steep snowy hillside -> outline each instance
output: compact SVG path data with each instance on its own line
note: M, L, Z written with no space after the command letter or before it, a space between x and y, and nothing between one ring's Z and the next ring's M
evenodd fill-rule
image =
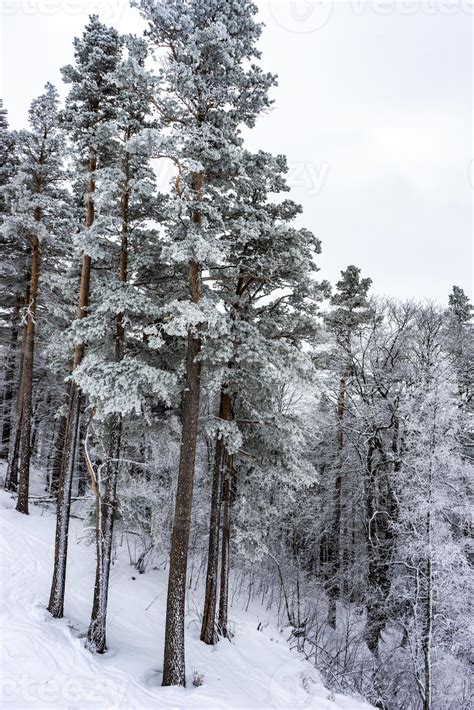
M92 656L81 641L89 620L94 569L94 549L84 543L83 521L72 520L65 620L54 621L45 610L50 583L54 518L48 510L32 505L30 516L23 516L13 509L14 499L2 490L0 496L0 517L2 548L2 707L7 708L141 708L209 709L250 708L333 710L362 710L369 705L338 695L334 696L324 687L319 675L311 665L290 651L284 636L268 622L268 612L245 611L238 607L231 610L236 632L233 642L223 641L213 648L200 643L197 621L201 600L199 592L190 598L187 621L187 651L188 685L186 689L160 687L166 592L166 572L154 570L140 576L129 566L125 552L114 566L112 571L108 634L109 652L104 656ZM193 674L202 678L202 686L193 686ZM263 621L263 630L257 630L259 621Z

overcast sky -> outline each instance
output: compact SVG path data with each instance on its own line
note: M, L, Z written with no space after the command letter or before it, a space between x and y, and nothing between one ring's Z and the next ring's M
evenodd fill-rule
M341 269L354 262L374 281L374 292L402 297L431 298L445 302L453 284L459 285L472 295L472 241L474 182L472 104L473 87L472 78L474 3L470 0L431 0L425 3L355 0L348 2L274 2L259 1L260 15L266 26L261 42L263 68L279 74L279 86L273 91L274 107L248 135L248 148L287 154L292 197L303 204L304 214L299 220L322 239L321 276L335 283ZM41 92L45 81L52 81L62 91L59 67L73 60L72 38L80 33L91 11L123 32L140 31L142 25L136 10L128 9L126 0L2 0L1 92L13 127L25 127L29 101Z

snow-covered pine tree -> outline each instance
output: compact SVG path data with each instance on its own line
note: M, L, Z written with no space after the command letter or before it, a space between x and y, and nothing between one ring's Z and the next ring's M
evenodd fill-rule
M87 316L90 286L92 259L94 252L94 207L95 173L97 169L108 164L111 156L110 122L116 114L117 87L115 81L115 73L122 53L122 42L116 30L101 23L97 16L91 16L82 37L74 40L75 66L65 66L62 71L64 80L72 86L67 97L63 120L72 142L75 162L82 179L85 217L82 230L76 237L77 247L82 256L82 263L76 319L80 320ZM53 578L48 609L54 617L59 618L63 615L70 505L73 471L79 436L82 398L75 382L72 378L68 390L67 409L62 446L61 468L58 482L57 517ZM75 344L72 365L73 372L84 356L84 342L79 342Z
M263 488L254 500L261 500L265 486L259 478L264 476L261 467L271 468L268 459L280 457L281 492L296 471L291 467L289 451L297 439L290 434L291 424L280 408L282 386L290 381L297 383L304 368L311 369L298 350L304 340L312 337L316 323L317 305L329 286L315 282L315 257L320 251L320 242L308 230L292 227L291 222L302 209L288 198L276 204L269 201L269 194L287 191L284 175L287 170L285 157L260 152L256 154L244 152L239 174L234 180L234 194L228 201L225 213L227 236L231 245L226 263L213 269L209 277L229 317L229 333L216 347L211 344L212 356L203 351L203 358L224 365L220 374L220 400L217 419L211 429L215 434L206 590L201 636L205 643L215 643L218 633L227 634L229 556L231 532L231 503L239 489L238 481L248 475L250 487ZM216 623L217 571L221 516L223 520L218 624ZM256 463L249 466L241 462L239 449L244 450ZM275 448L277 439L284 429L288 436ZM297 474L289 485L297 486L300 478ZM224 505L221 512L221 491ZM307 473L302 467L302 479ZM267 483L272 478L267 471Z
M458 380L458 388L461 405L468 415L474 412L473 388L474 384L474 360L473 325L472 320L474 309L467 294L459 287L455 285L448 299L448 307L449 319L447 337L449 349L454 359Z
M65 176L63 167L64 149L64 136L58 123L58 93L51 84L47 84L43 95L32 102L29 113L30 131L21 133L21 146L20 163L17 174L10 184L12 198L12 214L5 219L3 226L4 232L14 240L20 235L26 242L30 250L28 268L29 282L28 293L29 299L25 306L23 318L21 381L21 416L17 417L16 426L18 430L15 436L19 444L19 481L17 511L28 514L28 500L31 446L34 366L35 337L41 260L48 243L53 244L64 236L61 232L67 205L67 195L64 184Z
M467 294L458 286L454 285L451 293L448 298L449 308L456 320L460 323L467 323L472 317L472 312L474 309Z
M169 322L168 332L187 333L186 371L182 405L182 438L170 559L163 681L164 685L185 685L184 623L187 561L192 504L201 375L200 355L203 338L216 337L220 320L215 308L215 299L206 293L202 279L203 272L223 262L226 253L225 226L222 220L222 202L231 186L231 177L238 167L241 139L239 126L254 124L256 116L269 105L268 90L275 78L264 73L252 61L259 55L255 45L262 29L253 19L257 7L247 0L223 0L155 2L150 0L141 0L136 3L149 24L148 35L153 45L166 50L160 70L161 90L156 102L163 124L169 129L164 150L179 164L180 172L170 206L166 230L170 245L169 258L177 264L186 265L189 294L188 299L174 303L175 317Z
M159 315L160 297L151 287L159 283L161 246L156 228L148 226L150 219L160 217L156 212L159 200L155 190L155 175L139 143L132 140L151 120L152 78L145 69L146 43L135 37L124 37L127 56L118 66L115 75L117 90L117 112L109 128L115 147L109 164L95 171L95 218L93 228L97 269L91 281L91 303L88 317L76 323L75 336L80 342L88 341L88 350L73 374L73 379L87 397L95 426L94 446L100 457L100 462L94 462L89 452L89 424L86 433L86 460L96 498L96 543L97 559L93 606L88 636L89 647L100 654L106 651L106 619L114 524L117 510L117 487L121 466L121 452L127 440L124 424L133 416L145 417L151 402L169 402L174 385L174 375L157 367L157 357L141 340L147 325L153 324ZM147 270L152 261L154 273Z

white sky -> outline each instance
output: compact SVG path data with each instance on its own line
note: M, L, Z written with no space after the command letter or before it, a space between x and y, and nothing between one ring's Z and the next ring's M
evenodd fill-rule
M261 43L263 67L279 75L279 87L273 91L274 107L248 135L248 148L287 154L290 167L291 196L305 207L300 221L322 239L321 276L335 283L341 269L354 262L374 281L373 291L400 297L431 298L445 302L454 282L472 295L472 240L474 181L472 102L474 0L429 0L425 2L358 0L348 2L259 0L260 15L266 26ZM52 81L62 91L59 67L73 60L72 38L80 34L90 12L124 32L139 31L142 25L137 12L127 7L127 0L1 0L1 94L8 110L12 127L25 127L29 102L42 91L45 81Z

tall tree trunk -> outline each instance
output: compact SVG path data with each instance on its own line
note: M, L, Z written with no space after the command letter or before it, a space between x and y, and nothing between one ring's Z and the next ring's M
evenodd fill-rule
M57 494L59 486L61 467L67 423L68 419L67 414L61 416L58 427L57 434L54 446L54 452L51 464L50 477L50 488L49 486L50 493Z
M103 490L100 480L96 480L95 492L96 496L96 573L92 613L88 633L88 642L91 649L98 653L103 653L107 650L106 641L106 624L110 570L112 556L113 532L117 502L116 497L122 430L122 416L118 412L109 416L105 424L107 435L107 447L106 478ZM124 161L125 185L122 197L122 233L119 263L119 279L122 286L127 282L128 255L129 205L129 154L126 152ZM115 349L115 362L119 362L123 359L125 346L125 335L122 312L116 318ZM130 138L130 130L125 138Z
M16 491L18 484L18 474L20 455L20 443L21 425L23 405L23 365L26 341L26 335L27 323L25 318L23 318L20 353L19 376L19 380L15 411L15 421L13 443L13 447L10 443L9 451L9 455L5 485L6 490ZM30 303L30 274L28 274L27 281L27 285L25 290L24 303L25 311Z
M72 484L78 440L81 405L81 395L75 383L71 380L69 389L68 412L65 433L65 440L69 445L64 447L58 488L54 567L48 610L54 618L62 618L64 611L64 602L69 525Z
M222 471L225 454L225 445L223 436L217 435L215 445L215 453L212 483L208 555L205 597L202 626L200 639L205 643L211 645L217 642L216 623L217 590L218 572L220 516L222 484ZM219 418L223 420L229 420L231 413L231 397L223 386L220 397Z
M89 477L85 460L84 456L79 456L77 464L77 496L84 496L86 492L88 479ZM83 420L83 416L84 412L81 411L80 441L84 441L85 437L85 426Z
M31 422L31 457L35 457L35 452L36 454L40 453L36 451L37 444L39 431L41 427L41 418L39 412L40 404L41 404L39 399L36 399L35 405L32 409Z
M31 262L30 300L26 313L26 326L22 373L22 412L20 432L20 460L19 477L18 498L16 510L24 514L28 514L29 479L30 475L31 441L33 382L36 314L40 266L39 240L34 234L31 244L32 249ZM35 222L41 222L41 208L35 208Z
M0 458L8 460L10 444L12 416L14 383L16 370L18 331L18 325L21 302L21 298L19 292L15 296L15 303L12 316L10 341L9 350L5 366L5 381L3 401L3 411L2 434L1 438L2 446Z
M185 384L182 402L182 424L180 456L174 516L172 533L168 585L162 686L176 685L185 686L185 649L184 626L187 566L192 507L201 379L201 364L198 360L201 350L200 326L188 329L186 359ZM188 279L191 301L198 304L202 297L202 271L200 265L192 259L188 267ZM197 201L201 200L204 175L197 172L194 176L193 186ZM201 224L202 218L200 210L196 209L193 214L193 222L197 225Z
M225 466L223 486L223 512L222 535L221 561L220 574L219 608L218 617L218 631L224 637L228 637L228 601L230 550L230 527L231 505L232 490L231 471L230 457L225 453Z
M10 446L9 457L7 469L7 474L5 482L5 489L16 493L18 486L18 476L20 457L20 443L21 429L22 407L21 401L16 412L13 446ZM21 391L21 379L20 381L20 393Z
M49 449L46 460L47 481L47 485L45 489L51 495L52 477L52 463L53 457L56 451L55 444L53 447L49 447ZM58 421L53 420L53 424L50 441L56 442L56 437L58 429ZM44 449L45 442L42 442L42 446Z
M232 458L226 450L224 438L216 438L215 459L212 486L207 573L205 600L201 633L201 640L208 644L215 644L220 634L227 636L229 554L230 542L230 508L232 493L232 485L226 486L227 479L230 473ZM236 284L236 299L230 314L233 325L241 317L242 305L242 297L252 280L247 277L240 272ZM225 384L221 390L219 413L220 419L228 421L233 419L233 398ZM222 549L218 623L216 625L217 590L219 559L219 542L221 507L221 500L224 500L224 514L222 540ZM235 362L232 357L228 363L228 371L234 367ZM234 347L238 346L238 338L233 334Z
M197 432L199 408L201 364L197 361L201 348L201 339L190 330L188 334L185 387L183 402L182 430L179 469L176 495L175 512L173 524L168 585L163 678L163 685L185 685L184 619L188 549L191 519ZM190 270L197 275L197 265L193 264Z
M108 590L112 552L113 532L116 508L116 496L118 461L120 453L122 423L120 414L112 414L108 419L106 423L108 460L100 466L96 476L96 572L92 613L87 637L89 646L94 652L103 653L107 650L106 643L106 621L108 597ZM102 481L101 466L106 470L105 481Z
M63 614L69 525L72 485L78 436L80 427L80 415L82 403L82 398L78 389L72 379L69 386L65 431L58 487L54 566L52 584L48 609L55 618L61 618ZM86 310L89 303L91 268L91 257L87 254L83 254L77 313L77 319L81 319L87 316ZM86 228L90 228L94 221L94 206L93 195L95 188L94 173L96 169L96 154L92 150L89 165L89 177L87 185L86 218ZM84 351L84 344L80 343L75 347L72 365L73 372L83 359Z

